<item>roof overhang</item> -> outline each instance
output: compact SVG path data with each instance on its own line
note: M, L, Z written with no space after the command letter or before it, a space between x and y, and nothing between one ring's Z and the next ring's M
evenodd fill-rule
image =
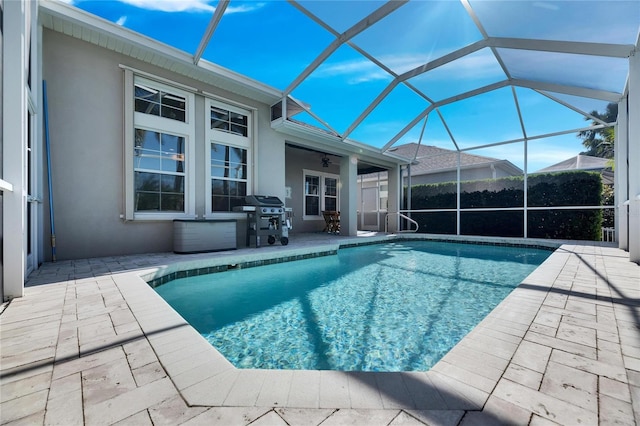
M355 155L358 159L371 165L386 169L400 165L408 164L410 161L403 157L382 152L368 145L349 140L342 140L340 137L311 126L306 125L279 118L271 122L271 127L278 132L288 136L296 138L293 142L298 145L320 152L325 152L341 156L346 156Z

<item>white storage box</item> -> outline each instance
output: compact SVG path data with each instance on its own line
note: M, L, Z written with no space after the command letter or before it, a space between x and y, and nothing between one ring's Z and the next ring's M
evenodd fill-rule
M236 220L174 220L174 243L173 245L175 253L194 253L236 249Z

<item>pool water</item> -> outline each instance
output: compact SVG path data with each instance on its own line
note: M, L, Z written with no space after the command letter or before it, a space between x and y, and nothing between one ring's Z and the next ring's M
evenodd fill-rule
M345 371L427 371L471 330L531 272L550 255L550 251L536 249L421 241L370 245L341 249L335 255L173 280L156 288L157 292L234 365L239 368L340 370Z

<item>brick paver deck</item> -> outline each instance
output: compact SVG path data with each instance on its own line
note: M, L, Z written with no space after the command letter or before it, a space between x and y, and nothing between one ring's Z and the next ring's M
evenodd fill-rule
M297 254L351 240L346 237L332 237L332 241L300 236L289 245L189 256L158 254L48 263L31 276L23 298L13 300L0 316L0 420L2 424L74 424L169 425L183 424L260 425L449 425L520 424L543 425L640 424L640 266L628 261L628 254L611 246L594 244L563 244L466 337L428 372L392 373L250 370L237 370L180 317L142 279L177 268L176 261L187 262L190 268L217 265L232 260Z

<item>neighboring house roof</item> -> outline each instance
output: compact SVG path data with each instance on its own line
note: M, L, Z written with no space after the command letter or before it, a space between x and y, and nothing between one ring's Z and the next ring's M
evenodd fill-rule
M411 174L414 176L447 171L456 169L458 164L458 152L433 146L425 145L414 143L410 143L393 147L389 151L397 155L411 159L416 158L417 164L413 163L411 167ZM504 160L460 152L460 159L461 169L467 169L485 167L499 164L513 175L518 175L523 174L523 171L508 160Z
M608 168L607 163L609 159L585 155L577 155L577 156L570 158L545 168L538 170L538 172L550 172L576 170L590 170L599 171Z
M591 171L600 172L603 184L608 185L614 185L614 174L608 165L609 159L585 155L578 155L537 171L536 173L554 172L578 170Z

